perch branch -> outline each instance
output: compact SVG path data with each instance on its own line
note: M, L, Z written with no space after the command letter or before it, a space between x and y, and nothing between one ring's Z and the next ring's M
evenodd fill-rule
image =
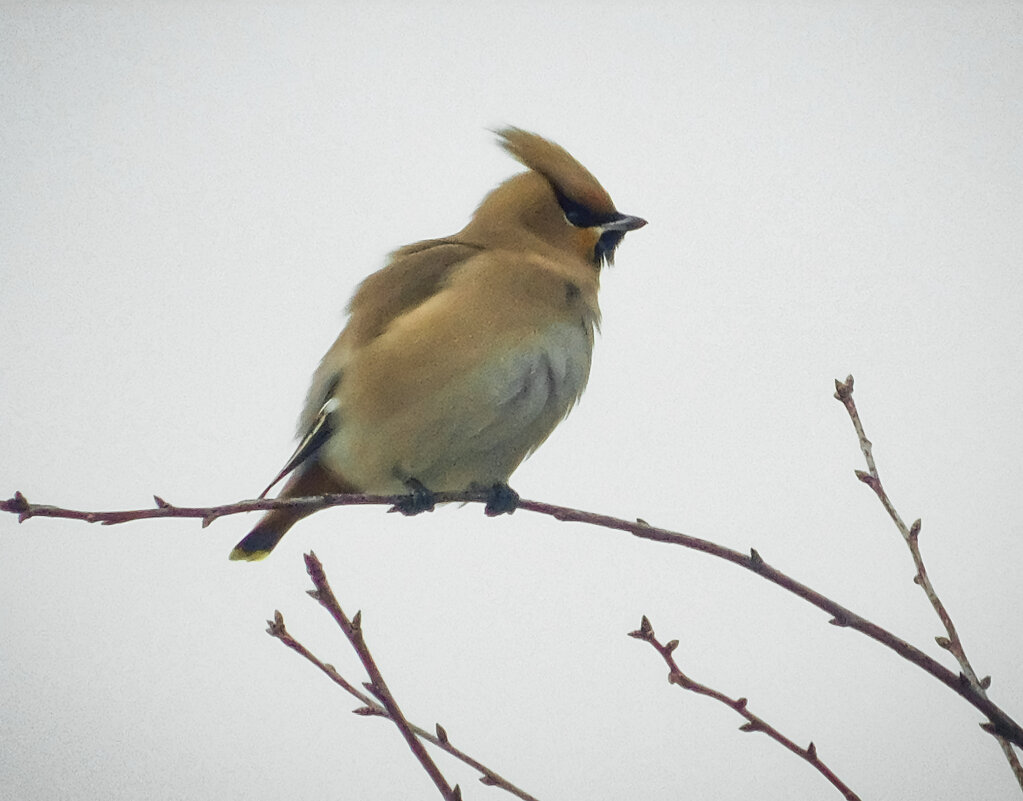
M923 652L884 629L771 566L752 548L748 554L692 536L653 526L641 520L634 521L521 498L517 508L550 516L560 521L579 522L608 529L624 531L642 539L689 548L735 564L788 591L829 614L833 625L852 628L883 645L924 670L977 708L989 720L981 726L990 733L1004 737L1019 747L1023 747L1023 727L960 674L954 673ZM313 511L333 506L383 504L393 506L406 496L387 496L335 494L305 498L248 500L222 506L197 508L175 506L154 495L158 506L151 509L114 512L85 512L29 503L19 491L10 500L0 500L0 510L17 514L20 522L38 516L75 519L111 524L146 518L169 517L200 518L205 526L218 517L246 512L282 508L300 508ZM436 502L486 503L486 493L466 492L462 493L436 493Z

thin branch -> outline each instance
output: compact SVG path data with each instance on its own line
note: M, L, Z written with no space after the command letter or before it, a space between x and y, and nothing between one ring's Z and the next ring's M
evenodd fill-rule
M201 518L203 529L220 517L251 512L287 508L305 509L310 513L331 507L357 505L395 505L407 500L407 495L332 494L299 498L281 499L259 498L210 507L186 507L173 505L157 495L153 496L155 507L146 509L111 511L82 511L47 505L30 503L19 490L12 498L0 501L0 511L17 514L19 524L33 517L72 519L104 525L115 525L143 519L166 518ZM484 492L438 492L432 494L437 503L458 502L486 502L490 496Z
M361 702L363 706L353 710L357 714L365 716L377 716L387 719L391 717L384 706L368 695L362 692L340 675L333 665L321 661L289 633L285 627L283 617L279 611L275 611L273 621L268 621L267 633L277 639L321 670L326 675L343 689ZM452 745L443 726L436 724L436 734L409 722L408 727L418 737L428 741L481 773L480 780L484 785L498 787L525 801L538 801L535 797L517 787L488 767Z
M843 403L853 424L868 468L867 472L855 471L857 478L872 489L895 524L908 547L916 569L914 581L924 592L948 635L934 638L938 645L947 650L956 658L961 670L961 676L979 696L987 698L986 691L992 681L989 675L979 679L967 656L963 644L949 613L937 593L926 569L919 546L919 536L921 529L921 520L917 519L909 528L905 524L883 486L872 452L872 444L866 435L853 398L854 380L850 374L844 382L835 380L835 398ZM1023 768L1010 742L996 731L995 735L1021 789L1023 791Z
M387 712L387 716L399 730L413 753L443 796L448 801L461 801L461 792L457 785L453 789L447 782L404 716L376 664L363 637L361 626L361 612L357 612L350 620L342 609L331 589L321 564L313 552L305 556L306 567L315 588L308 593L323 606L334 619L355 650L368 674L371 681L364 686L376 697Z
M846 785L818 757L816 747L812 741L805 749L792 741L764 720L749 711L746 697L733 699L714 689L693 680L683 673L676 662L673 654L679 643L676 639L663 644L657 640L648 618L644 615L639 629L629 632L629 636L650 643L661 656L669 668L668 682L687 690L710 697L726 705L746 719L747 723L739 728L744 732L762 732L807 762L817 770L849 801L860 801L858 796Z
M831 624L851 628L878 642L919 667L958 694L982 713L989 721L980 725L986 732L1004 737L1019 747L1023 747L1023 727L960 674L954 673L923 652L879 626L767 564L754 548L747 554L696 537L653 526L641 520L634 521L520 498L518 508L549 516L562 521L583 523L608 529L625 531L639 538L689 548L735 564L786 590L829 614ZM337 494L305 498L244 501L223 506L195 508L173 506L157 496L155 509L114 512L84 512L31 503L19 492L10 500L0 502L0 510L17 514L20 522L36 516L78 519L109 524L137 519L163 517L189 517L202 519L205 525L218 517L246 512L279 508L300 508L314 510L335 506L384 504L393 506L405 497ZM436 493L436 502L486 503L487 493L467 492L463 493Z

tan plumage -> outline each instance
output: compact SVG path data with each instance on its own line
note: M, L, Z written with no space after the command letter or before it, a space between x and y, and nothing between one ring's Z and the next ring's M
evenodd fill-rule
M411 514L432 507L429 493L477 488L490 491L489 515L512 510L517 496L506 485L513 470L544 441L579 398L588 378L594 333L600 318L597 297L600 270L627 231L641 227L646 221L618 213L605 189L566 150L534 134L509 127L497 133L504 148L529 169L503 182L484 199L466 227L454 236L411 244L395 252L386 266L363 281L349 305L349 321L315 373L300 424L301 445L277 479L294 470L280 497L297 497L333 492L412 493L403 511ZM288 509L269 512L231 553L231 559L263 559L302 514Z

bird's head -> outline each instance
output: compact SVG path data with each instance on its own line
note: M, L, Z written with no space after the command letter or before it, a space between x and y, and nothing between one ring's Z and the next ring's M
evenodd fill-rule
M462 233L464 237L485 244L511 247L555 249L587 262L597 269L613 261L615 249L627 232L645 226L646 220L618 212L607 192L590 172L563 148L535 134L510 126L497 132L502 147L530 170L505 181L483 199L470 223Z

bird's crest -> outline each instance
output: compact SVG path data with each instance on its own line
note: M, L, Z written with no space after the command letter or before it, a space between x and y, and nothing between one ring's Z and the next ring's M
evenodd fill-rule
M562 147L536 134L514 127L509 127L496 131L502 147L525 166L544 176L559 195L597 214L615 213L615 207L608 193L587 169Z

